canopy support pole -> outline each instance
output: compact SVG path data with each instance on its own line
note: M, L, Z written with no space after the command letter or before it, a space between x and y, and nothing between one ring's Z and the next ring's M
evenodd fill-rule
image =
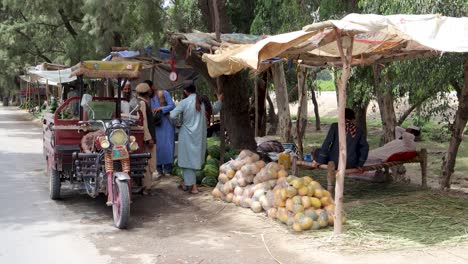
M259 97L258 88L258 81L256 77L255 80L254 92L255 104L255 137L258 137L259 133L259 111L258 106L259 108L259 104L258 95Z
M305 133L304 132L307 126L307 95L305 87L305 69L299 65L297 71L297 83L298 91L299 99L298 97L299 104L297 112L296 129L297 141L298 149L299 147L298 154L300 161L304 158L303 138ZM305 116L302 115L305 114Z
M345 126L346 91L347 87L347 83L349 79L352 59L353 39L351 36L349 41L344 42L341 37L339 29L335 27L334 29L337 39L338 50L339 50L343 65L341 79L338 88L338 124L339 146L339 158L338 171L336 176L335 195L334 233L336 235L342 234L343 229L343 204L344 180L346 167L347 157L346 135ZM346 48L346 56L344 53L343 48Z

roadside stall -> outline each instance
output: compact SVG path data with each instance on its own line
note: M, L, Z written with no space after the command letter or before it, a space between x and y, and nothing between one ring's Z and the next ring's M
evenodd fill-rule
M276 56L296 62L300 68L307 67L320 67L335 66L343 69L338 88L339 136L339 163L336 175L335 196L335 206L333 215L334 229L336 234L342 233L343 213L343 195L346 158L345 109L347 84L350 73L350 67L356 65L375 65L392 61L437 56L444 52L468 52L468 18L459 18L445 17L438 15L402 15L384 16L351 14L340 20L333 20L312 24L298 31L267 37L255 43L235 46L218 47L215 54L204 54L203 58L207 65L210 76L215 77L237 73L246 67L257 73L261 72L263 61ZM461 99L461 107L468 102L468 89L464 89ZM304 101L304 85L299 85L300 103ZM233 188L229 185L223 194L227 195ZM298 130L302 130L301 122L298 122ZM277 201L277 208L281 207L281 201ZM297 120L302 118L299 110ZM295 213L294 207L287 211ZM213 193L217 197L223 197L218 193ZM301 164L307 166L307 162Z

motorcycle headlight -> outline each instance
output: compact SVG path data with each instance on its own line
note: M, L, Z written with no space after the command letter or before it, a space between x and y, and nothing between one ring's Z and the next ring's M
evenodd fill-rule
M117 129L113 131L112 131L109 138L110 138L110 141L115 145L124 145L127 143L128 137L126 133L123 129Z
M108 137L103 136L99 138L99 141L101 148L106 149L110 147L110 143L108 139L106 138Z
M135 151L138 150L139 147L137 142L131 142L129 146L131 151Z
M134 136L130 136L129 139L130 142L135 142L136 141L136 137Z

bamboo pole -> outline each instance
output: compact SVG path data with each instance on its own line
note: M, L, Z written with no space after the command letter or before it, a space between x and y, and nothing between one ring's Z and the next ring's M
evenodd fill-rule
M255 137L258 137L259 123L259 111L258 106L259 108L258 95L258 81L256 77L255 79L254 93L255 101Z
M296 125L297 144L299 149L298 154L301 161L304 157L303 138L304 133L303 132L305 128L303 123L302 120L304 117L302 116L303 110L304 104L308 105L307 104L305 88L305 79L304 68L298 66L297 71L297 83L298 91L299 99L298 97L299 104L297 112ZM307 124L306 122L305 127Z
M350 75L350 69L352 57L353 41L352 37L350 41L345 48L346 48L346 56L343 51L343 40L338 29L335 27L336 40L341 57L343 62L343 66L340 84L338 88L338 124L339 146L339 158L338 171L336 176L335 195L335 204L334 227L334 234L341 234L343 230L342 218L343 208L343 204L344 180L346 167L347 157L346 135L345 126L345 118L346 96L347 83Z
M220 165L224 163L225 150L225 138L224 115L221 107L220 114L220 161L219 159L220 164L218 165ZM221 40L220 26L219 17L219 12L218 7L217 0L213 0L212 4L213 4L214 23L215 27L216 36L216 40L220 42ZM217 77L219 78L216 78L217 88L217 92L218 94L222 94L222 86L221 77Z

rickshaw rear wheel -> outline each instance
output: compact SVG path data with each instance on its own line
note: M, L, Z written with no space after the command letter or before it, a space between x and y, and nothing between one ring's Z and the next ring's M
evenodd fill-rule
M49 193L50 197L52 200L56 200L60 198L60 192L61 188L60 175L58 171L52 168L50 168L49 171Z
M114 224L117 228L122 229L126 228L128 224L130 216L130 196L128 182L126 181L121 181L117 179L114 189L114 202L112 207L113 213Z

